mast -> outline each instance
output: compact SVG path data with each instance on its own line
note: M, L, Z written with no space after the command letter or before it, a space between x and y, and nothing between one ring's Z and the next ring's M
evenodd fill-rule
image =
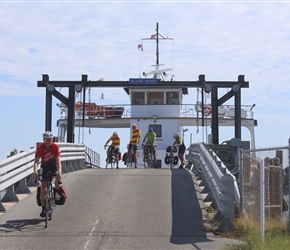
M155 40L156 42L156 65L151 65L154 66L155 66L155 70L153 70L147 73L143 72L143 74L146 78L149 74L153 74L153 78L163 78L163 73L167 75L167 73L165 72L169 71L174 70L170 68L162 70L159 69L159 66L161 66L161 64L159 64L159 41L162 40L173 40L173 38L166 38L160 34L159 33L159 25L160 24L156 23L156 33L151 35L151 37L149 38L143 38L140 40Z
M159 68L159 25L160 24L156 23L156 70L160 69Z

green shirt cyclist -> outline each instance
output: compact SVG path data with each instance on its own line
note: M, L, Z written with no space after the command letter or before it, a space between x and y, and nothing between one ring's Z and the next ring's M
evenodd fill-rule
M150 127L148 131L145 135L142 143L143 149L143 161L145 161L146 154L148 146L152 146L154 161L154 166L156 169L156 133L154 132L152 127ZM146 144L145 142L146 140Z

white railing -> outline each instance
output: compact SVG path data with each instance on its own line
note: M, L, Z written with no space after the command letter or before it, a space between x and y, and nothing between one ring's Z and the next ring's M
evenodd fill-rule
M236 179L226 167L218 157L211 149L207 150L203 143L197 143L191 145L189 149L189 153L187 157L188 162L192 162L195 163L191 169L194 173L194 166L197 166L201 171L197 173L199 173L205 185L209 191L218 207L218 212L215 217L217 219L223 220L222 221L218 228L219 231L233 231L233 224L232 220L234 217L234 211L235 203L239 208L240 200L240 195L236 180Z
M33 168L35 153L35 148L32 149L25 151L0 161L0 192L6 194L2 197L4 198L0 197L0 210L5 212L5 208L3 206L1 202L18 202L19 200L16 194L21 194L30 193L28 186L36 186L35 181L31 177L33 172ZM84 144L62 143L57 143L60 145L61 153L62 171L65 173L85 168L86 151L86 147Z
M90 168L95 167L100 168L100 155L98 153L87 147L86 148L86 156L85 163L89 169Z
M107 114L105 110L113 107L110 105L102 105L105 111L103 110L101 114L97 113L88 115L86 112L85 118L102 119L106 118L110 119L115 118L134 118L131 111L132 107L140 107L142 111L137 113L141 117L146 117L149 115L151 118L152 113L148 114L148 107L153 106L151 107L157 108L162 107L162 110L167 114L163 117L171 116L171 106L178 106L180 110L179 117L186 118L194 118L201 117L203 111L201 107L201 103L196 104L189 104L167 105L163 104L159 105L140 105L122 104L114 105L114 107L122 108L123 110L121 114L116 114L111 111L107 111ZM220 119L234 119L235 115L234 105L223 105L218 108L218 115ZM254 119L253 105L241 105L241 118L246 119ZM60 119L66 119L68 110L66 108L65 110L61 109ZM77 112L79 110L76 110L76 114L76 118L81 119L82 117L82 112ZM204 106L211 108L211 104L204 104ZM211 113L208 113L206 117L209 118L211 117Z

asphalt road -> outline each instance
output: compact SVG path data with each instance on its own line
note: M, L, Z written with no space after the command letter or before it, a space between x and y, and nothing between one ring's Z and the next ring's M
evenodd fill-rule
M35 192L33 192L26 198L0 216L0 249L144 249L223 249L225 245L241 243L235 240L218 237L204 231L204 223L200 203L191 174L187 170L153 169L85 169L64 175L63 184L67 190L68 198L66 204L55 208L52 221L48 223L48 228L44 228L44 220L39 217L41 208L36 205Z

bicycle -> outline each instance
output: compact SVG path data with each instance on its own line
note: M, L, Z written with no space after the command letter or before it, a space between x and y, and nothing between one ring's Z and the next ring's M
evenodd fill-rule
M46 205L45 206L45 228L47 228L49 219L50 220L52 220L53 209L55 206L55 198L54 183L52 182L56 174L50 172L50 171L45 174L42 173L42 168L39 175L39 180L46 179L47 187L46 193L45 196ZM58 184L62 184L62 182L58 180Z
M153 168L154 166L154 148L153 146L149 144L145 144L144 147L146 147L146 154L144 156L144 168Z
M134 151L135 150L131 149L126 161L126 167L129 168L134 168L133 164L134 162ZM129 143L127 146L127 150L129 147Z
M178 156L176 156L173 154L177 152L177 147L175 146L168 146L166 149L165 164L169 165L170 163L170 169L174 168L172 167L178 164Z
M110 164L112 170L115 167L116 163L116 154L115 150L112 146L106 145L105 148L106 150L106 147L109 147L109 150L106 161L106 169Z

